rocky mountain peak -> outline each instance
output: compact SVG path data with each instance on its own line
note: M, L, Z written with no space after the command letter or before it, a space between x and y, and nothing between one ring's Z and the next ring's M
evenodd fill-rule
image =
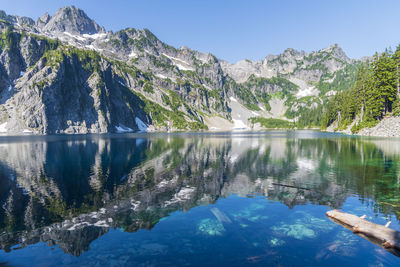
M15 23L21 25L34 25L34 21L31 18L22 16L8 15L5 11L1 10L0 11L0 19L6 21L10 23Z
M283 54L286 55L294 55L298 53L298 51L292 48L288 48L284 50Z
M338 58L347 62L351 61L350 60L345 53L341 47L337 44L334 44L324 49L320 50L322 52L327 52L331 54L332 54L333 57Z
M334 43L336 44L333 44L326 48L322 49L322 51L333 51L339 49L341 49L339 45L340 44Z
M74 6L64 7L60 9L51 17L45 14L40 20L42 24L42 31L47 32L66 32L74 34L92 34L101 33L105 32L104 28L100 26L92 19L88 17L86 13L82 10Z
M10 20L11 17L8 15L7 14L5 11L1 10L0 11L0 19L7 21L11 21Z
M36 25L40 28L42 28L44 26L50 21L51 17L47 12L45 14L36 21Z
M292 48L288 48L280 55L277 56L280 57L288 59L299 59L305 56L307 54L303 51L300 51Z

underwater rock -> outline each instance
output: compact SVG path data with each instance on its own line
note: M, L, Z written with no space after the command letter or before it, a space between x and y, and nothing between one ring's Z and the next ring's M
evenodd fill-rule
M232 216L236 219L234 220L239 220L244 219L249 221L254 222L261 220L266 220L270 217L264 215L260 215L260 210L265 208L265 206L257 203L253 203L246 208L239 211L239 212L232 214Z
M268 242L271 247L276 247L281 246L285 244L285 241L281 240L277 238L272 238L274 239L270 239L269 242Z
M310 215L306 217L301 219L297 219L295 220L296 224L301 224L318 231L323 232L327 232L335 228L335 225L330 222L332 221L325 219L321 219Z
M221 223L217 220L208 218L201 220L199 224L198 225L198 231L204 234L212 236L218 236L222 235L225 231L225 229Z
M261 220L267 220L268 218L268 216L254 215L256 216L250 216L246 218L248 220L252 222L255 222Z
M294 224L292 225L282 224L279 226L273 226L271 229L274 231L279 233L283 233L288 236L301 240L305 238L314 238L317 236L314 230L311 229L302 224Z
M316 237L316 233L311 229L301 224L294 224L296 225L291 225L289 226L289 230L287 231L287 235L295 238L300 240L305 238L312 238Z

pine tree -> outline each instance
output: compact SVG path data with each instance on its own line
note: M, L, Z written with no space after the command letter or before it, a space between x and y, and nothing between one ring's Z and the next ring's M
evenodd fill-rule
M392 104L396 98L397 92L397 86L395 76L395 66L394 61L391 56L392 53L387 50L381 55L377 57L372 64L374 84L375 88L373 88L374 92L377 96L376 101L380 104L381 114L377 114L377 118L382 118L387 112L391 112Z
M400 97L400 45L399 45L396 50L392 57L393 61L394 61L395 71L396 86L397 90L397 99L399 99Z
M326 111L322 119L322 126L326 127L336 120L340 128L347 127L356 117L360 117L360 122L354 127L358 130L364 127L371 127L377 123L382 118L393 111L393 115L400 116L400 44L394 53L388 50L381 54L375 54L372 60L361 65L358 71L354 85L347 91L342 92L330 99L327 105Z

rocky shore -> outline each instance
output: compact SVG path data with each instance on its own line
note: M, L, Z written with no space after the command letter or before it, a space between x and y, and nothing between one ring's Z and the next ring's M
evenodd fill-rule
M353 123L346 129L341 131L337 131L333 130L338 126L336 122L332 123L326 130L328 132L337 132L345 134L354 135L364 136L379 137L400 137L400 117L387 117L383 119L374 127L370 128L365 128L361 130L356 134L351 133L351 128L353 127L354 123Z
M376 127L362 129L358 134L358 135L365 136L388 137L400 137L400 117L386 117L375 126Z

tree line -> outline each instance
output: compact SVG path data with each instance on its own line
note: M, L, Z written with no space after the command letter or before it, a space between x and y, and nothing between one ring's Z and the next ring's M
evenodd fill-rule
M358 70L355 83L349 90L343 91L337 94L328 101L324 109L323 116L321 122L321 127L325 128L337 121L337 129L340 130L347 128L356 119L356 123L352 126L352 132L357 132L362 128L375 126L380 120L386 116L391 115L396 116L400 115L400 44L395 51L388 49L384 52L379 54L377 53L369 60L363 63Z

